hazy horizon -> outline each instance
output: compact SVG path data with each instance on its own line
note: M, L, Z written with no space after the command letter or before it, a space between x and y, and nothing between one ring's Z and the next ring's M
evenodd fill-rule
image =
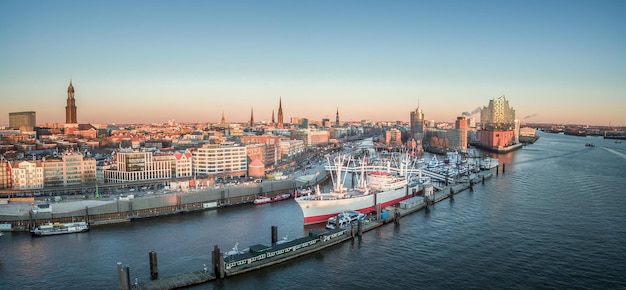
M69 79L74 84L78 123L163 123L173 119L180 123L218 123L224 113L227 122L240 123L249 121L251 108L256 121L270 121L273 109L276 116L280 97L286 123L293 117L334 120L338 108L341 121L408 121L410 112L421 106L427 120L452 122L463 113L488 105L489 100L504 95L516 112L517 119L533 123L578 124L626 126L626 22L626 1L527 1L519 2L485 1L402 1L383 3L374 1L304 2L278 1L182 1L89 2L3 1L0 5L0 35L3 45L0 61L0 124L8 124L8 112L35 111L38 123L63 123Z

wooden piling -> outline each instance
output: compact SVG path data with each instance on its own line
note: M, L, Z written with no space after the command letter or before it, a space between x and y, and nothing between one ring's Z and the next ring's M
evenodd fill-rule
M500 175L499 174L499 166L500 165L496 166L496 176Z
M503 163L502 166L502 172L504 175L505 171L505 163Z
M277 243L278 239L278 237L277 226L272 226L271 229L271 244L274 245Z
M484 186L485 179L485 175L482 175L482 183Z
M155 280L158 279L158 270L157 253L154 251L150 251L149 254L150 274L151 280Z
M130 280L129 267L124 265L120 262L117 263L118 275L118 281L119 289L122 290L130 290Z
M216 277L221 279L224 278L224 264L223 257L218 246L219 245L214 245L214 249L212 252L212 258L213 272L215 276Z
M357 227L357 235L360 237L362 237L363 231L363 222L362 220L358 220Z

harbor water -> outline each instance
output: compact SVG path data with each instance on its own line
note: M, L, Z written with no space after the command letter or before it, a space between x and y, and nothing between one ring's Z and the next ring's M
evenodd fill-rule
M534 144L498 157L507 170L482 184L475 185L472 192L467 190L437 204L429 210L420 211L403 218L400 225L390 224L367 233L362 237L287 263L197 286L193 289L403 289L426 288L432 289L573 288L606 289L626 288L626 145L597 137L584 137L539 133L541 138ZM242 249L254 244L270 244L272 225L278 226L278 237L296 238L304 235L309 228L303 228L301 211L293 199L259 206L247 205L189 214L95 227L87 233L35 238L25 233L5 233L0 238L0 289L117 289L117 261L129 266L131 281L145 282L150 279L148 252L157 251L159 277L166 277L210 267L211 251L216 243L225 252L236 246ZM596 147L586 147L585 143L594 143Z

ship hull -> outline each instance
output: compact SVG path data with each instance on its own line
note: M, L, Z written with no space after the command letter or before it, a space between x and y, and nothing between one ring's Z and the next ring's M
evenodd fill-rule
M352 210L367 214L376 210L376 203L380 203L382 208L395 204L410 197L408 186L398 188L376 193L356 197L332 199L317 199L297 198L296 201L300 207L303 213L305 225L327 222L328 218L335 216L339 213L346 210Z

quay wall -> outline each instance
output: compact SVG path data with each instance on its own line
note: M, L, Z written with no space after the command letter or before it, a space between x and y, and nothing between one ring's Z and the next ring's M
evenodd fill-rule
M87 207L73 206L72 210L60 212L55 211L55 203L52 203L53 212L44 212L36 213L26 210L11 214L0 214L0 224L10 224L13 231L28 231L31 226L49 222L87 221L92 225L120 222L126 222L136 219L155 217L194 211L200 211L210 209L204 207L204 203L216 203L217 207L231 206L241 204L252 203L257 196L263 195L272 196L285 193L292 193L297 187L307 185L292 179L285 179L238 186L211 188L201 191L180 192L165 194L159 194L123 200L118 199L101 205ZM318 183L324 182L328 177L328 172L320 172Z

